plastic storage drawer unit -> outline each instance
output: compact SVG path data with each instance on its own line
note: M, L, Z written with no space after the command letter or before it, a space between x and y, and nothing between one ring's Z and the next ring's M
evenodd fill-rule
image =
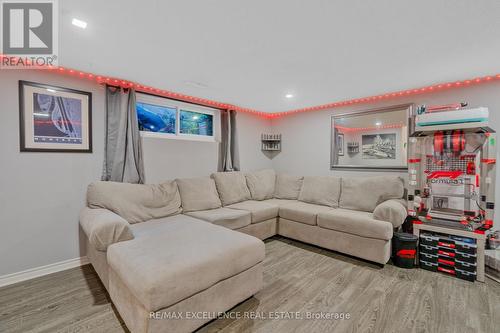
M477 246L474 239L462 237L449 236L441 234L425 233L421 233L419 239L419 263L421 268L431 271L436 271L462 279L472 281L476 279L477 271Z

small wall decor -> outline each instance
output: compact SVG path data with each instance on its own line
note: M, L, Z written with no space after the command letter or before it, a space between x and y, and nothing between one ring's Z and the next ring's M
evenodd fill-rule
M354 154L359 153L359 143L357 142L348 142L347 145L347 152L350 154Z
M331 120L331 169L361 169L374 170L378 169L385 170L407 170L407 142L413 126L411 119L413 111L413 104L406 104L370 110L332 115ZM347 142L347 154L344 154L344 141Z
M43 152L92 152L92 131L91 110L92 94L88 92L24 81L19 81L20 117L20 151Z
M262 148L261 146L262 151L281 151L281 134L262 134L261 136L261 140Z
M338 155L340 156L344 156L344 134L342 133L338 133L337 138Z

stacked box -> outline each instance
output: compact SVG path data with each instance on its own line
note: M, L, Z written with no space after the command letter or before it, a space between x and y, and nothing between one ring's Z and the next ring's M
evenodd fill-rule
M434 233L421 233L419 241L419 263L420 267L427 270L440 272L457 277L461 279L472 281L476 280L477 264L477 245L475 240L470 238L453 236Z

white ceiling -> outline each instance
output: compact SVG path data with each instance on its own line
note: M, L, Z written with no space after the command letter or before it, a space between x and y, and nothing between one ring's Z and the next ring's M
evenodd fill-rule
M446 81L500 73L500 0L336 0L162 0L61 0L60 65L100 74L111 75L160 88L269 112L283 111ZM73 17L89 22L86 30L71 25ZM283 96L291 92L296 96L289 100Z

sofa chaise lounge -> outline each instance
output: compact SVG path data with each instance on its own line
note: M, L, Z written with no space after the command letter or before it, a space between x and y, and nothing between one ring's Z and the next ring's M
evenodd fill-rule
M277 234L382 264L389 260L393 230L402 224L406 216L403 181L399 177L387 176L361 178L317 177L302 177L277 174L272 170L262 170L248 173L237 172L215 173L208 177L191 178L146 185L100 182L89 185L87 196L87 206L81 211L80 224L87 238L87 255L128 328L133 332L191 332L212 319L212 314L226 311L258 292L262 286L262 264L265 254L263 240Z

